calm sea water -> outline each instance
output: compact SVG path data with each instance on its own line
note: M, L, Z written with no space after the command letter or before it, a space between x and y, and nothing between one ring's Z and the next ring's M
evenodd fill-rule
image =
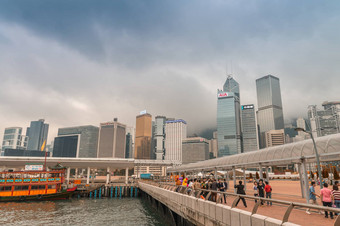
M151 209L150 205L141 199L135 198L111 199L110 198L96 199L81 198L62 201L31 202L21 203L0 203L0 225L141 225L147 225L154 226L167 225L154 209Z

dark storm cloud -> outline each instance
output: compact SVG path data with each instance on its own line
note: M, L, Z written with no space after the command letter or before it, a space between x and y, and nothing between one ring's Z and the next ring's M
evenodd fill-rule
M337 100L340 94L336 85L340 83L338 62L340 53L338 24L340 4L336 1L321 2L315 1L180 1L72 1L10 1L0 2L0 65L1 87L0 132L5 126L27 125L28 121L44 117L51 123L52 130L58 127L85 124L94 124L111 119L116 116L129 125L133 125L136 113L145 108L153 115L157 114L186 119L189 123L189 131L194 132L207 128L215 127L216 103L216 90L224 84L227 63L233 63L233 73L241 88L241 100L243 104L256 103L255 79L270 73L280 78L285 117L287 119L305 116L308 104L319 104L325 100Z

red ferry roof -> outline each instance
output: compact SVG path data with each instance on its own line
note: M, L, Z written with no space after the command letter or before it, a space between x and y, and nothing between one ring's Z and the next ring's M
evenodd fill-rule
M15 171L11 172L7 171L3 172L0 172L0 174L34 174L49 173L64 173L64 170L54 170L52 171Z

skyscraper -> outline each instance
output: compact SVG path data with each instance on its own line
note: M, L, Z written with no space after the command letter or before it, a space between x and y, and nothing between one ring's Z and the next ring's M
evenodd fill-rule
M125 158L126 138L126 125L121 123L119 123L117 118L114 118L113 122L109 122L103 123L100 124L98 144L98 148L97 157L100 158Z
M134 158L134 154L135 132L135 128L133 127L127 127L126 130L126 151L125 158Z
M136 117L136 127L135 148L135 154L134 152L135 159L150 159L151 155L151 148L152 128L152 116L144 111L141 114Z
M210 159L209 158L209 143L205 138L199 137L194 137L192 138L187 138L183 139L182 144L182 164L186 164Z
M275 146L282 145L285 143L285 136L284 129L279 129L281 130L274 130L266 131L265 133L266 143L266 147L271 147Z
M41 150L42 144L43 146L44 141L47 142L47 140L49 125L44 123L44 119L41 119L37 121L31 121L30 125L31 126L27 128L26 136L28 136L28 142L27 149L30 150ZM44 149L44 150L41 151L45 151L46 147L46 145Z
M182 142L187 136L187 122L181 119L177 119L179 120L170 120L165 122L165 135L166 133L165 140L165 160L171 160L179 164L183 163L182 162Z
M255 110L253 103L249 105L242 105L241 108L242 130L243 148L243 152L245 152L254 151L259 149L258 142L258 134L256 121Z
M27 145L27 137L22 135L22 128L20 127L8 127L10 128L5 128L4 133L2 146L2 150L1 155L5 155L4 154L5 149L26 149Z
M63 128L58 128L58 137L55 138L53 148L53 157L64 157L87 158L96 158L97 156L98 138L99 128L94 126L89 125L87 126L82 126Z
M259 130L260 137L260 148L264 148L266 143L265 140L265 132L272 130L277 130L284 129L284 121L283 116L281 95L279 78L271 75L268 75L263 77L256 80L256 84L258 107L257 118Z
M165 138L165 127L166 117L162 116L156 116L155 121L155 133L154 137L155 141L155 146L156 160L162 160L164 159L165 151L165 144L164 146Z
M217 129L218 151L218 157L229 155L238 154L242 152L241 135L240 105L240 101L239 84L229 75L223 87L223 90L217 90Z

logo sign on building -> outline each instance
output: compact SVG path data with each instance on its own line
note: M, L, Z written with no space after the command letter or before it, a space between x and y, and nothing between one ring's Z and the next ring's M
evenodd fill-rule
M148 112L145 110L141 111L140 110L140 115L146 114Z
M43 169L43 165L25 165L25 171L42 171Z
M243 110L248 109L254 109L254 105L242 105L241 109Z
M226 92L222 92L224 93L219 93L218 96L218 98L228 97L228 93Z

